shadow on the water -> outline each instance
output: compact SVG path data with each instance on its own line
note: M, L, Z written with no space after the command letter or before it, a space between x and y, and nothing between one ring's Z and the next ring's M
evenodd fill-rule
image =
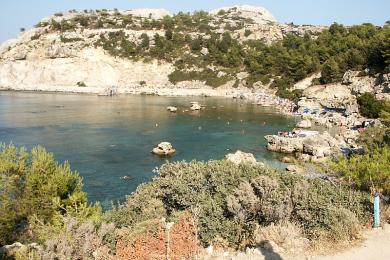
M265 260L283 260L283 259L278 253L274 251L273 247L269 241L266 241L259 247L258 248L264 257Z

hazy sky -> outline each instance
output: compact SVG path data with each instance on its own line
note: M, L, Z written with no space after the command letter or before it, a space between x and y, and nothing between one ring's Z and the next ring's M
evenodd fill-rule
M84 10L85 9L111 9L116 8L124 10L138 8L164 8L174 12L183 11L204 10L208 11L219 7L240 4L247 4L263 6L273 13L277 20L284 23L289 22L293 22L296 24L317 24L328 25L333 22L337 22L350 25L353 24L360 24L364 22L370 22L378 25L382 25L388 20L390 20L390 0L250 0L246 1L232 0L197 0L193 1L185 0L172 0L168 1L150 0L78 0L0 0L0 42L16 37L21 27L29 28L40 21L44 17L60 11L64 11L72 9Z

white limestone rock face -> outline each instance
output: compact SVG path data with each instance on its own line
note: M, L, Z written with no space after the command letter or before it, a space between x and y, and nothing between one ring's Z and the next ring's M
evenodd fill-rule
M277 21L273 15L266 9L262 7L257 6L245 5L235 5L237 6L223 7L212 11L209 13L216 15L222 10L226 13L228 17L240 17L246 19L252 19L254 23L259 24L276 23Z
M141 9L138 9L130 10L122 12L122 13L126 14L130 14L137 17L149 18L159 20L157 19L161 19L165 16L171 16L171 14L168 10L164 9L152 9L145 8Z
M32 60L31 59L14 61L10 60L0 60L0 88L13 88L17 87L23 90L34 90L34 88L64 86L70 87L75 86L77 82L85 82L87 86L99 87L104 88L113 86L130 87L137 85L142 81L146 81L149 85L166 86L170 86L168 75L174 70L172 64L154 61L150 63L137 62L113 57L106 53L102 49L86 48L80 51L72 50L72 56L68 57L65 52L56 50L51 54L56 55L56 58L47 58L45 53L46 49L42 49L42 56Z

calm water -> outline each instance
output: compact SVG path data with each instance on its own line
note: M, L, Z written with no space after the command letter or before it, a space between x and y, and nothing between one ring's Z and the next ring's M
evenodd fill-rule
M112 200L119 200L136 189L137 185L152 178L154 168L160 166L166 160L150 154L151 149L161 141L170 141L177 150L177 154L168 160L198 160L221 159L225 154L238 149L253 153L260 160L277 167L282 165L276 160L277 155L266 151L264 136L282 129L287 129L295 123L290 119L274 114L271 109L266 109L237 100L218 98L182 98L146 96L99 97L92 95L74 95L39 93L0 92L0 141L6 143L11 142L31 148L37 145L42 145L55 154L57 160L62 162L68 160L74 170L78 171L84 179L84 187L91 201L101 201L104 206L108 206ZM184 109L188 109L190 101L198 101L206 105L206 109L199 112L183 112ZM165 108L171 105L179 107L177 115L167 112ZM131 179L125 182L119 177L128 175Z

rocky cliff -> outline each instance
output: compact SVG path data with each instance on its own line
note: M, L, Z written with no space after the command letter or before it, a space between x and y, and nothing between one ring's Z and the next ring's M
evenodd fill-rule
M107 51L107 43L98 44L103 37L110 37L119 32L123 32L127 44L134 44L135 48L143 44L142 39L146 34L150 47L155 45L154 39L156 35L164 36L166 32L159 24L164 23L171 15L168 11L157 9L140 9L125 11L112 11L102 10L78 12L58 13L50 17L46 17L32 29L21 33L18 38L4 43L0 49L0 89L40 90L83 92L101 92L109 87L116 86L123 92L132 92L136 88L170 88L175 86L168 77L175 69L174 65L180 57L168 61L156 58L148 59L133 59L125 58ZM279 23L265 8L246 6L225 7L211 12L207 19L207 31L181 29L183 34L187 34L194 38L201 36L207 38L211 33L221 35L227 31L231 31L232 37L240 41L249 40L261 40L267 44L280 39L287 33L292 32L302 36L307 32L314 36L324 28L322 27L288 25ZM199 88L199 83L186 81L185 85L191 88ZM229 86L233 86L235 78L233 74L232 82ZM203 87L207 89L207 83L201 82ZM123 43L118 42L118 47ZM202 50L207 54L208 50Z

